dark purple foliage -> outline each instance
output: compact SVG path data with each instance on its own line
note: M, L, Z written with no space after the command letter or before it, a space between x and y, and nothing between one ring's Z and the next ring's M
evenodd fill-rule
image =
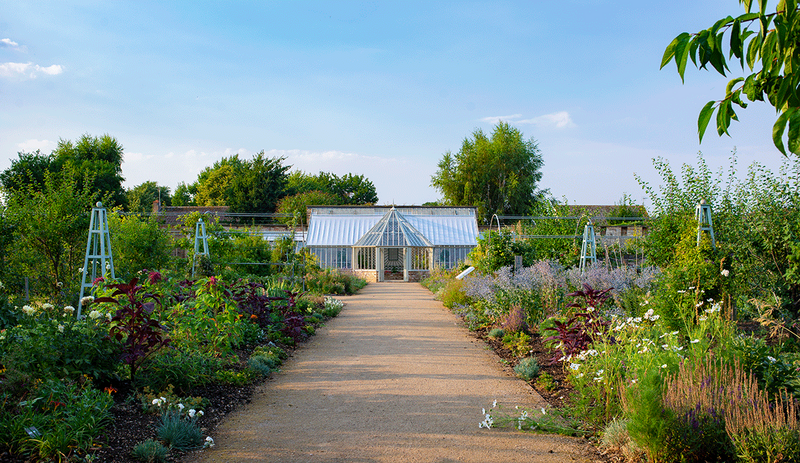
M156 303L161 303L157 295L145 293L141 294L143 287L138 285L138 279L134 278L128 283L124 283L108 285L114 291L110 297L102 297L95 299L94 303L112 303L120 306L110 322L115 323L109 331L109 336L122 344L122 353L121 358L124 363L130 366L130 377L134 379L137 369L145 359L160 348L168 344L171 340L166 336L164 326L152 317ZM128 302L124 303L118 300L118 296L125 296Z
M555 320L553 328L549 328L545 331L554 331L556 333L544 339L545 343L551 341L561 343L557 350L558 354L552 358L552 363L556 363L587 350L597 337L607 333L610 322L602 317L597 309L608 299L611 288L600 291L594 290L591 286L584 284L584 290L571 293L567 296L584 298L584 303L576 302L567 306L585 308L585 311L577 312L564 322Z

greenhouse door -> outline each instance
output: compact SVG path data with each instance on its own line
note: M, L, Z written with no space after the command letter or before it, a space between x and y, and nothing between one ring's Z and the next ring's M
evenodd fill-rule
M405 248L383 248L381 249L383 256L383 264L382 281L391 280L397 280L408 281L407 269L405 263L406 252Z

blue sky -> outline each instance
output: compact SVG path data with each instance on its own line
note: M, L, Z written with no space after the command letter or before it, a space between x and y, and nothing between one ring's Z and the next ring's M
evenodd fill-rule
M707 101L722 98L728 78L689 67L683 85L673 65L659 71L663 50L677 34L709 27L717 19L742 12L737 0L669 1L632 1L566 0L559 2L204 2L200 1L130 2L17 1L0 3L0 170L8 167L19 151L52 150L60 138L74 140L83 134L115 136L125 149L123 172L128 188L150 179L174 189L178 182L192 183L200 171L222 157L238 153L246 158L263 149L269 156L285 156L288 164L302 171L364 174L375 183L381 204L419 204L440 197L429 185L443 152L459 150L462 140L478 128L490 133L498 118L505 120L538 142L545 163L541 186L574 204L614 204L626 193L641 203L645 195L634 178L634 172L653 184L660 182L650 160L658 155L668 159L676 170L685 162L694 163L699 150L714 168L727 166L730 153L736 146L741 171L755 159L776 170L783 159L770 140L775 111L765 104L752 104L731 127L732 137L717 137L711 128L701 146L696 137L697 113Z

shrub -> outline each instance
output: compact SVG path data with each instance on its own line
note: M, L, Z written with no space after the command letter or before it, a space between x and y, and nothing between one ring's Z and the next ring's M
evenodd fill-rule
M503 338L505 334L504 330L500 328L494 328L488 332L488 337L495 338Z
M531 357L527 357L522 360L514 369L517 376L527 381L531 381L536 378L539 373L539 366L536 358Z
M114 291L110 297L98 297L93 301L97 304L108 303L114 305L116 310L111 320L112 325L109 334L113 339L122 344L122 361L130 366L130 380L135 380L137 370L143 361L162 347L170 343L170 338L166 335L165 328L154 316L156 302L160 305L160 296L153 294L145 293L143 287L138 285L138 279L134 278L129 283L111 284L106 287ZM125 304L116 298L124 298Z
M551 391L555 390L558 385L553 376L546 372L540 374L535 384L537 388L547 391Z
M113 252L115 273L116 277L126 280L131 279L142 269L161 269L167 267L170 263L173 244L167 230L162 228L155 217L142 218L136 215L128 215L108 214L109 227Z
M502 343L517 357L524 357L530 353L530 341L531 337L527 334L523 332L516 332L514 333L507 333L503 338Z
M526 315L521 306L519 305L514 305L511 309L505 320L501 325L503 330L507 332L528 332L528 325L526 322Z
M622 420L614 419L601 431L600 442L601 448L618 452L625 456L625 461L635 462L644 460L644 450L631 440L627 427L628 421Z
M203 435L201 430L196 423L196 417L191 417L184 419L180 410L168 410L162 416L157 432L158 438L163 441L172 448L183 451L199 448L203 446Z
M135 459L145 463L162 463L167 461L168 449L159 442L152 439L149 439L138 444L133 448L132 455Z
M458 305L465 305L469 303L469 298L462 289L463 281L454 278L447 281L435 294L437 299L440 300L445 307L452 309Z
M32 379L56 379L63 378L78 380L84 375L88 375L99 382L107 382L115 377L115 371L119 361L119 347L107 338L108 326L105 319L96 319L86 318L78 321L71 313L53 314L54 318L49 318L48 314L39 311L30 315L21 314L20 325L4 330L0 338L0 364L19 378L26 376ZM1 390L7 385L0 385Z
M200 397L181 397L174 391L174 387L170 384L163 390L157 393L153 392L149 387L144 387L141 393L136 393L136 398L140 401L143 411L149 413L160 413L171 407L176 407L181 403L187 411L191 409L202 410L208 406L209 402L207 399Z
M277 346L272 345L270 346L260 346L255 349L248 361L248 366L257 373L263 376L269 375L271 371L277 369L282 363L287 356L285 352Z
M225 361L210 353L205 353L196 349L171 347L160 351L152 357L143 365L142 372L137 376L136 384L141 387L149 387L153 390L161 391L173 385L181 394L196 386L207 384L212 380L215 371L225 366Z
M342 301L329 296L324 297L324 307L322 311L322 315L328 318L336 317L340 313L344 306L344 304Z
M60 460L67 460L73 456L85 454L94 446L95 440L112 418L110 410L114 402L110 393L93 389L89 380L82 385L71 381L48 380L42 383L31 395L30 399L17 403L9 409L8 404L4 404L0 418L0 448L7 448L13 452L29 453L41 461Z
M318 294L352 294L362 288L366 285L366 281L353 275L343 273L333 269L325 269L325 270L310 272L306 275L306 284L309 291Z

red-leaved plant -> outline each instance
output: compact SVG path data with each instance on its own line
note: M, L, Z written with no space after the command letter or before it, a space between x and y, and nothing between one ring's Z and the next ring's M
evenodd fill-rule
M572 355L576 355L588 349L596 337L606 334L610 322L602 317L597 310L601 307L610 296L609 293L613 288L602 290L596 290L587 284L583 284L585 289L568 294L569 297L583 298L583 303L579 302L570 303L567 307L584 309L576 312L564 322L554 320L553 327L549 327L544 331L554 331L556 333L544 339L545 342L553 341L558 343L556 348L557 354L553 357L552 362L567 361Z
M160 306L160 298L157 294L142 293L144 288L138 285L138 278L134 278L128 283L111 284L107 286L115 291L108 297L95 298L94 303L111 303L119 306L115 315L111 319L112 326L108 334L123 346L121 360L130 367L130 377L133 382L136 372L143 361L160 348L167 345L170 341L165 332L165 327L152 317L157 302ZM128 301L119 301L122 296Z

